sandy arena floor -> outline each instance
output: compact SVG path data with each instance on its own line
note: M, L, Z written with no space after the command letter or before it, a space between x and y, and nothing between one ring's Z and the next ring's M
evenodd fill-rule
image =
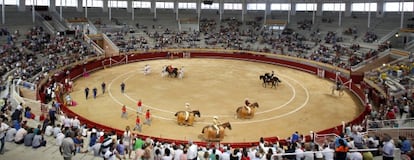
M74 84L74 91L71 95L79 106L69 108L92 121L123 130L128 125L134 127L137 108L136 104L138 99L143 99L144 110L150 109L153 115L153 121L151 126L144 125L142 134L173 139L202 141L199 136L203 127L212 123L212 116L217 115L222 122L230 122L233 130L226 130L226 135L223 142L245 142L258 141L259 137L272 137L277 136L285 138L291 135L294 131L298 131L302 134L309 134L309 130L320 131L353 119L362 111L362 106L353 95L348 92L343 96L331 95L332 82L308 73L275 65L254 62L222 59L176 59L172 60L158 60L138 62L125 65L108 68L92 73L89 77L77 79ZM187 102L191 104L191 108L201 112L201 117L196 119L194 126L190 127L177 125L174 114L178 111L184 110ZM256 111L255 118L248 120L242 120L234 118L236 108L243 105L246 97L252 102L258 102L260 106ZM276 88L263 88L259 75L273 70L283 82ZM179 68L183 66L185 70L185 75L183 79L165 77L161 77L162 66L170 64ZM84 87L92 88L97 87L99 94L95 100L92 96L85 101ZM121 119L121 108L122 104L128 105L128 119ZM142 71L145 64L150 64L153 73L145 76ZM102 94L100 85L104 81L107 85L107 93ZM122 94L119 87L123 81L126 85L126 93Z

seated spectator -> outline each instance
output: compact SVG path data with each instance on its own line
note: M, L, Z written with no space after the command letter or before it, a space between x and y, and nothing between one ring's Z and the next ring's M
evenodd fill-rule
M32 146L33 139L35 135L34 133L34 129L33 128L29 128L28 132L29 133L25 135L24 138L24 145L27 146Z
M38 148L42 146L46 146L46 141L44 139L43 134L42 136L41 132L37 132L33 139L32 146L34 148Z
M53 134L53 127L51 125L47 125L45 129L45 131L44 131L46 136L52 136Z
M58 134L58 133L62 133L60 124L57 124L53 129L53 136L56 138Z
M14 141L16 144L22 144L24 142L24 138L27 134L28 133L26 129L24 128L26 127L24 127L20 128L19 130L17 130Z
M13 142L17 131L13 126L11 127L10 127L8 131L6 132L6 136L5 139L6 137L5 141L9 142Z

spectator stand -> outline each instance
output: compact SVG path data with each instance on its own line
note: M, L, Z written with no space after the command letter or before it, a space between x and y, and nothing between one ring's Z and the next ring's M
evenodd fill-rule
M47 113L47 105L42 103L41 102L40 100L36 100L36 98L37 88L35 84L25 81L23 81L19 79L14 79L11 85L9 85L10 89L10 99L12 106L17 106L21 103L23 104L23 108L28 107L32 108L31 109L31 114L30 118L35 120L40 121L44 119L43 113ZM21 90L25 90L26 95L33 94L31 99L29 96L25 97L21 96L22 94ZM30 117L25 117L28 118Z
M386 134L390 135L393 139L398 139L399 136L404 136L411 140L412 142L414 139L414 131L413 133L414 127L414 118L406 118L408 119L403 119L383 120L368 120L367 123L367 129L368 135L374 136L380 136L380 137Z
M264 25L266 25L264 26L270 30L273 30L280 31L280 32L284 30L287 26L287 22L283 20L276 20L268 19L270 20L266 20Z
M199 22L200 21L196 18L182 18L178 20L178 28L179 32L191 32L196 31L196 32L200 31Z

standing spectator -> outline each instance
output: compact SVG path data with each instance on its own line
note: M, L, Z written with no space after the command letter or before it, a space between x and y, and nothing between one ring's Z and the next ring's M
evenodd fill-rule
M128 126L126 126L125 132L124 132L122 137L123 143L125 147L125 154L128 154L129 159L131 159L131 154L132 150L131 152L132 144L132 136L130 131L130 127Z
M297 130L296 132L292 134L291 139L291 143L297 143L295 142L299 141L299 135Z
M105 82L102 82L101 86L102 92L102 94L104 94L106 90L106 86Z
M128 119L127 112L126 111L126 107L127 106L123 105L121 110L122 114L121 112L121 118L125 118Z
M147 109L145 116L146 122L145 120L144 124L148 124L146 125L151 126L151 114L149 109Z
M125 93L125 83L123 81L120 86L121 88L121 93Z
M140 98L137 103L137 114L142 114L142 101Z
M411 150L411 144L410 140L409 140L405 137L404 136L400 136L399 139L400 139L402 144L401 145L401 152L402 154L406 154L410 152Z
M137 115L136 120L136 124L133 130L136 131L134 130L138 130L140 133L142 131L141 127L141 123L139 115Z
M93 89L93 95L94 99L96 99L97 93L97 88L95 86Z
M49 110L48 115L49 113L50 123L53 127L55 125L56 117L56 108L52 106Z
M339 139L338 142L339 142L339 146L335 149L335 160L346 160L347 156L347 153L349 150L348 146L345 143L343 139Z
M196 144L191 141L189 141L189 145L190 145L188 149L187 156L188 160L197 160L197 152L198 154L197 149L198 148Z
M382 152L383 150L383 160L393 160L394 158L394 151L395 147L394 145L391 141L391 136L390 136L386 134L385 134L383 138L383 142L384 141Z
M0 150L0 154L3 154L4 144L5 146L6 133L9 128L9 126L5 123L4 122L4 118L0 118L0 144L1 142Z
M67 132L65 138L64 138L60 147L59 150L64 159L65 160L71 160L74 155L76 154L75 149L75 145L73 140L74 134L74 132Z
M86 99L88 99L89 92L89 88L87 86L84 90Z
M80 122L77 116L76 115L72 122L72 128L77 129L81 128L80 127Z

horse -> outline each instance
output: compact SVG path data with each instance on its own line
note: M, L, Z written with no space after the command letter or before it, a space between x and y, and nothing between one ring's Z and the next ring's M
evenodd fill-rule
M219 130L219 134L217 134L217 132L213 125L208 125L203 128L202 131L203 136L206 141L221 141L224 137L225 134L224 131L227 127L230 131L232 129L231 126L232 125L228 122L226 122L219 125L218 124Z
M341 96L345 95L344 94L345 86L341 84L338 85L337 83L335 86L334 84L331 88L331 94L334 95L335 95L335 90L338 91L338 95Z
M275 87L277 87L278 83L281 83L281 80L277 77L276 76L270 77L266 76L266 74L264 75L260 75L259 78L261 80L263 80L263 84L262 82L263 87L267 88L266 87L269 83L273 89L274 86Z
M178 75L178 68L170 67L166 67L165 70L167 72L170 77L172 77L176 78Z
M189 113L187 121L186 118L186 112L188 111L179 111L174 115L177 117L177 121L179 125L182 125L193 126L193 124L195 117L196 116L200 117L201 114L200 113L198 110L194 110L190 112Z
M237 118L250 119L254 117L255 109L255 108L259 108L259 104L256 102L253 103L249 105L249 106L251 110L250 109L250 114L246 106L242 106L237 108L236 113L236 120Z

